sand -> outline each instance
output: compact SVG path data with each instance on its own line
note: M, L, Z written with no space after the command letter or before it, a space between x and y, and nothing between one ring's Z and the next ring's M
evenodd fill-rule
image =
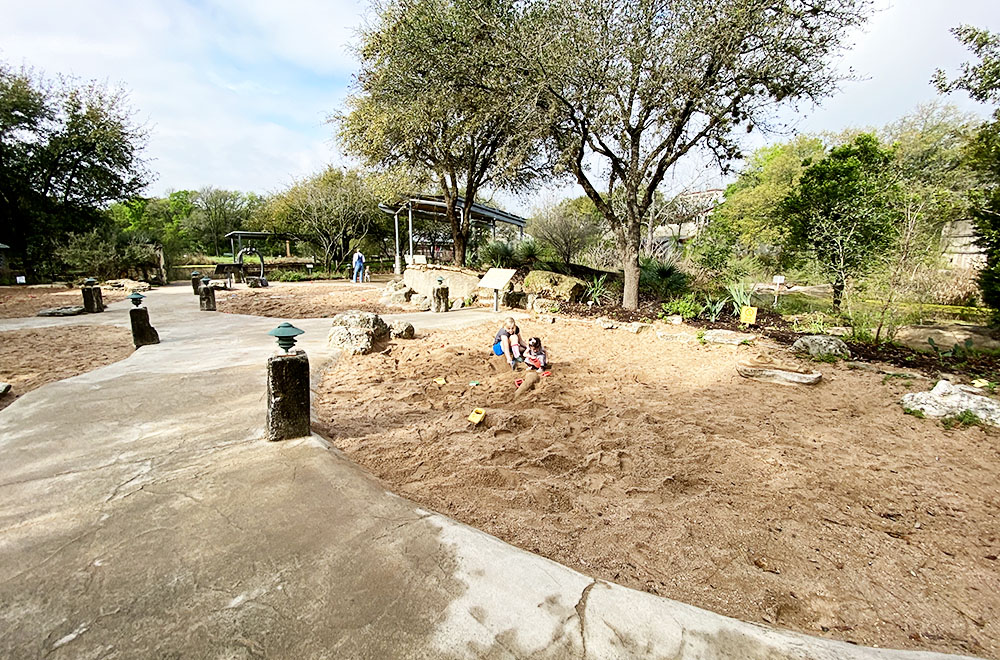
M31 287L19 286L2 286L0 290L0 318L19 318L35 316L42 309L57 307L77 305L83 306L82 293L78 287L48 286ZM125 299L128 292L102 287L102 299L106 305Z
M320 281L295 283L273 282L267 288L251 289L239 285L232 291L216 291L217 310L221 312L281 318L326 318L348 310L357 309L381 314L416 310L413 306L389 307L379 304L382 291L385 287L385 282L354 284L348 281Z
M45 384L85 373L123 359L132 353L134 349L130 330L122 328L103 326L73 325L69 326L0 332L0 381L9 383L13 386L11 392L0 397L0 411L20 396Z
M542 336L555 367L532 391L514 401L515 377L504 362L487 356L493 325L396 342L389 354L342 358L328 373L316 392L318 431L403 496L584 573L743 619L862 644L965 653L1000 658L1000 526L996 514L1000 499L1000 433L976 427L945 431L939 422L905 415L897 402L906 390L930 389L931 381L899 379L837 365L807 363L825 373L823 383L811 389L760 383L738 377L733 362L756 349L664 342L649 331L638 335L559 320L555 325L524 322L524 334ZM465 419L476 406L487 409L483 423L474 427Z

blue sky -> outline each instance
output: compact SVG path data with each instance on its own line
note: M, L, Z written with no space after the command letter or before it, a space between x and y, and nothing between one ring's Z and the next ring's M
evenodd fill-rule
M151 132L147 154L157 178L148 193L163 194L168 190L212 186L260 192L276 191L330 163L344 163L325 117L341 107L357 64L350 48L370 6L363 0L315 0L147 0L132 3L119 0L55 1L0 0L0 59L16 66L24 63L52 75L59 73L100 80L129 89L132 106ZM913 110L918 104L939 98L928 81L937 66L953 73L969 56L948 31L963 22L1000 31L1000 0L874 0L878 9L864 31L851 35L852 48L837 66L852 69L862 79L843 83L841 92L818 107L784 115L796 131L835 131L854 126L881 126ZM574 186L559 185L517 198L499 197L511 210L525 213L540 200L580 194ZM947 99L965 109L985 116L988 110L957 94ZM719 176L711 171L701 174L695 187L721 183ZM695 167L680 170L676 180L679 186L695 175ZM751 137L750 146L787 136Z

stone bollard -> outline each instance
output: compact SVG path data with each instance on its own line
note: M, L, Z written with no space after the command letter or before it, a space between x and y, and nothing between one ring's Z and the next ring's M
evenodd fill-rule
M200 295L201 279L201 275L199 271L193 271L191 275L191 282L193 290L194 295Z
M98 286L92 285L84 285L82 288L83 304L85 312L90 313L98 313L104 311L102 289Z
M215 289L207 284L202 286L199 292L200 300L200 307L201 311L216 311Z
M447 312L449 309L449 288L446 286L440 285L432 289L431 304L431 312Z
M277 441L311 435L310 412L310 375L308 358L305 352L301 350L291 354L274 355L268 359L267 370L267 396L268 406L266 420L266 436L268 441Z
M134 346L138 348L145 345L159 344L159 339L157 331L151 326L147 309L143 307L133 307L130 311L131 326Z

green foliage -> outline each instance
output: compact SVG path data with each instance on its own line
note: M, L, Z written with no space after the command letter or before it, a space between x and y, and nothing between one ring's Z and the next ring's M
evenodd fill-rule
M308 281L314 279L309 273L296 270L274 270L267 273L267 279L271 281L286 282L295 282Z
M803 173L798 186L782 203L782 211L789 224L789 239L792 246L809 252L826 273L834 289L833 308L839 310L848 278L869 273L891 248L896 234L895 211L889 203L895 185L892 176L893 152L883 148L872 134L861 134L850 144L832 149L827 157L813 164Z
M529 234L551 248L562 261L567 266L602 235L602 222L601 217L592 201L586 197L562 200L559 204L543 206L531 219L526 228Z
M510 244L502 241L493 241L481 247L478 254L479 261L482 267L511 268L515 262L515 250Z
M926 416L924 412L918 409L914 409L905 407L903 409L904 414L913 416L920 419L924 419Z
M972 339L966 339L964 343L955 343L950 349L946 349L938 345L933 338L928 337L928 342L929 345L939 359L946 357L967 357L972 355L974 351Z
M839 356L831 354L822 354L811 357L812 361L816 362L829 363L834 364L840 361L841 358Z
M549 252L544 245L537 241L530 238L517 243L514 249L514 260L517 264L526 266L533 267L538 263L545 260L549 257Z
M949 430L953 428L963 428L973 426L984 426L983 422L975 413L970 410L965 410L953 416L942 418L941 422L945 429Z
M697 339L700 344L705 345L707 344L707 340L705 338L705 330L699 330L696 334Z
M29 69L14 70L0 61L0 242L9 246L12 267L33 281L58 275L61 265L55 257L55 248L68 242L69 234L87 234L93 230L106 231L110 222L102 210L111 202L130 198L144 188L150 177L141 154L147 140L144 128L136 125L125 93L94 82L84 83L65 77L47 81Z
M157 267L159 260L153 246L123 234L117 234L112 230L101 231L96 229L84 234L71 234L66 245L57 248L56 256L67 264L79 275L96 277L100 279L108 279L139 272L147 279L149 271Z
M664 302L661 306L660 318L678 315L687 320L696 318L703 312L703 307L698 302L694 293L689 293L687 295Z
M729 301L729 297L724 297L716 299L712 298L706 294L703 307L703 314L708 321L713 322L717 322L722 315Z
M585 296L590 300L594 302L594 304L599 305L603 304L606 300L610 291L607 282L607 275L595 276L587 283Z
M672 260L663 260L649 256L640 259L640 287L645 291L661 298L668 298L687 291L689 282L688 276L682 272Z
M742 281L739 281L730 283L725 287L732 304L734 316L739 317L742 307L752 306L753 293L752 288Z

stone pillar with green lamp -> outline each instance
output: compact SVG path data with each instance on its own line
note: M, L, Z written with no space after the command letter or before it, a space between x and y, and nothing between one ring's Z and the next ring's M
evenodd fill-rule
M101 287L97 285L97 280L93 278L87 278L81 287L83 299L83 304L85 312L90 313L98 313L104 311L102 291Z
M191 273L191 283L193 290L194 295L200 295L201 280L202 276L199 271L196 270Z
M311 435L310 406L310 374L308 358L303 350L293 350L297 336L305 332L285 321L267 334L275 337L282 352L270 357L267 364L267 395L266 438L270 441L279 441Z
M141 306L145 296L137 292L133 292L127 298L133 303L134 307L130 310L130 317L133 341L135 348L147 345L159 344L158 332L152 327L149 320L148 309Z
M447 312L449 308L449 288L444 285L443 277L439 276L437 279L437 285L431 289L431 312Z
M209 277L206 276L201 279L201 286L199 290L200 304L201 311L216 311L215 289L210 285L211 281Z

